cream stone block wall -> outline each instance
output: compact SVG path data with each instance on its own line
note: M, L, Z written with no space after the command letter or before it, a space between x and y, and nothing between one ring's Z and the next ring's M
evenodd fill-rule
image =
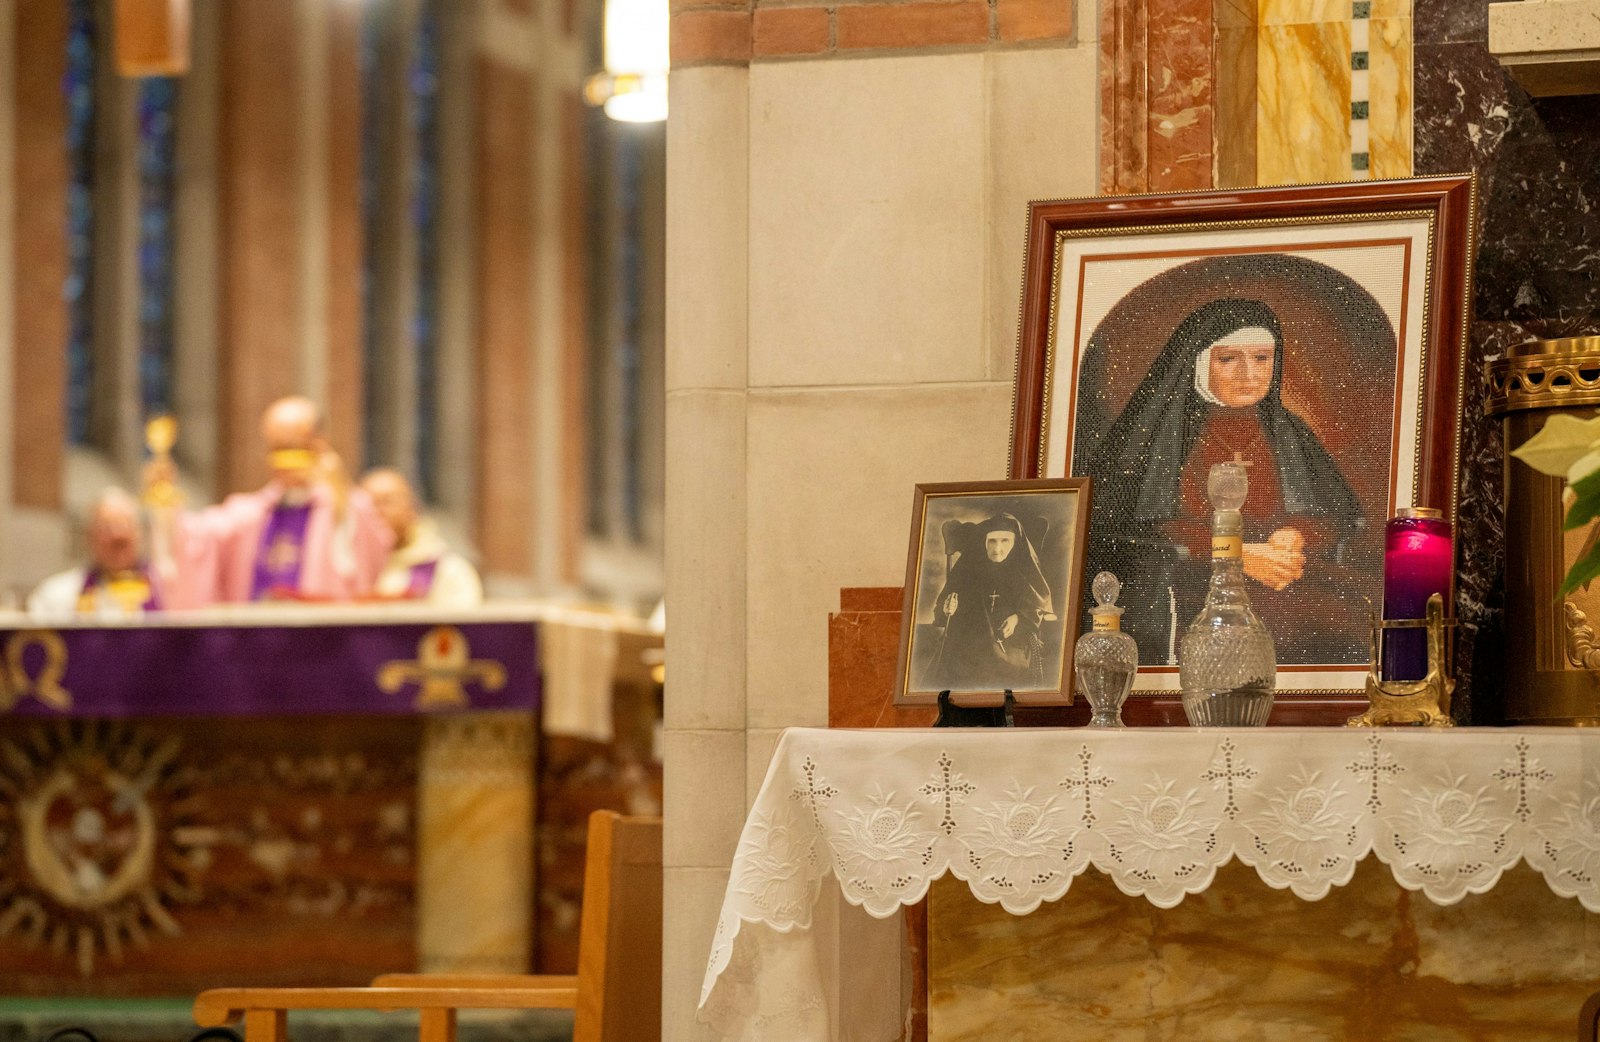
M751 70L750 181L750 373L752 387L983 380L983 254L986 55L960 54L756 66Z
M703 68L677 70L671 76L667 168L667 416L666 575L671 626L664 737L666 771L664 861L663 1038L690 1040L711 1037L693 1016L732 852L745 810L745 718L746 459L748 90L746 69Z
M680 70L671 75L668 163L667 232L671 257L667 270L667 334L666 383L667 389L708 388L744 389L746 380L747 332L746 310L747 250L747 70L710 67Z
M991 383L751 392L748 453L748 721L750 728L827 725L827 614L838 608L838 590L847 586L891 586L903 583L914 486L920 482L997 479L1006 477L1011 392L1009 384ZM979 300L982 286L973 286L966 296Z
M674 637L670 638L672 662L665 705L665 724L668 729L744 728L745 724L745 653L746 397L742 390L669 390L667 405L666 571L671 589L668 609ZM685 625L696 638L675 638Z
M1081 44L1075 49L996 52L988 56L989 132L990 147L986 155L988 184L987 259L987 361L989 378L1009 382L1014 379L1028 206L1032 200L1094 195L1098 183L1095 165L1097 110L1094 103L1072 103L1066 99L1093 99L1097 90L1096 48ZM1080 19L1080 30L1093 27Z
M746 783L745 756L745 734L736 730L670 730L664 736L664 761L684 766L664 777L664 802L671 806L694 808L697 828L674 828L664 835L664 863L682 867L726 868L731 862L747 807L739 797Z
M698 1042L717 1038L708 1026L697 1022L696 1013L700 990L729 873L725 867L721 869L667 866L664 871L663 944L663 1039L667 1042ZM669 824L673 814L670 803L667 810Z
M902 583L914 484L1005 477L1026 207L1029 199L1090 194L1096 178L1096 87L1092 5L1080 5L1078 45L764 63L748 68L692 68L673 71L668 151L668 381L667 582L671 627L666 705L666 884L664 1038L710 1038L693 1015L716 916L745 809L762 781L782 727L827 724L827 618L842 587ZM898 1037L900 999L894 986L839 989L851 966L823 967L844 1005L838 1037L879 1042ZM818 916L817 929L850 931L850 910Z
M779 740L783 732L783 728L753 728L746 732L746 742L745 765L747 774L746 787L746 809L753 804L768 771Z

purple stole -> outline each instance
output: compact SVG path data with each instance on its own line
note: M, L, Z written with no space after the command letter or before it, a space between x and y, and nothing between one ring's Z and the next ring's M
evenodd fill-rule
M312 507L311 502L293 506L281 502L274 507L260 538L250 594L250 601L257 601L282 592L293 592L298 589L303 559L304 541Z
M90 605L98 587L104 585L109 587L112 577L96 566L87 570L84 582L78 598L79 610L88 610L87 606ZM141 606L141 610L151 612L160 610L159 597L146 565L140 564L131 570L143 581L148 591L146 599Z
M433 583L438 564L438 559L417 563L411 567L408 584L404 596L413 599L421 599L427 597Z

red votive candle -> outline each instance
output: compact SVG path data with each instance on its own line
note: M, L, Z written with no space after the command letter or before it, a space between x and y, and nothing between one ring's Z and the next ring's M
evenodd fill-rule
M1453 572L1453 541L1451 524L1437 508L1404 507L1385 526L1384 619L1425 619L1428 599L1437 592L1445 601L1445 617L1451 616L1450 591ZM1420 629L1384 630L1383 680L1410 681L1423 679L1428 673L1427 631Z

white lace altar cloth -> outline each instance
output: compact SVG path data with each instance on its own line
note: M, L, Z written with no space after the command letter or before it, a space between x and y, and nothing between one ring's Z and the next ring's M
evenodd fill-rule
M1233 857L1254 868L1266 884L1314 901L1351 880L1357 862L1374 852L1401 885L1445 906L1489 889L1520 859L1541 874L1553 891L1600 913L1600 735L1580 729L1459 729L1448 731L1314 729L1194 730L1167 728L1101 732L1082 729L850 730L792 729L784 734L744 827L731 871L700 999L700 1016L728 1038L829 1039L832 1023L812 918L825 876L832 874L845 899L881 919L925 897L932 880L950 871L979 898L1022 916L1066 894L1074 878L1091 865L1110 876L1121 890L1166 909L1209 887L1218 868Z

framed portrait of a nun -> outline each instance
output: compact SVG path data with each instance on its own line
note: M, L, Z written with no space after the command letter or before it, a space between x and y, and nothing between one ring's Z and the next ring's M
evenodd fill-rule
M1454 521L1475 189L1471 176L1033 203L1030 210L1011 455L1012 478L1091 477L1095 486L1086 568L1115 572L1123 583L1124 629L1138 641L1141 671L1126 713L1130 722L1179 722L1177 641L1204 601L1210 569L1210 516L1205 477L1215 462L1241 461L1250 477L1243 562L1253 604L1276 640L1280 721L1330 721L1361 704L1369 656L1368 603L1382 604L1383 524L1400 506L1438 506Z
M895 701L898 705L932 702L945 690L962 703L977 705L1000 701L1008 690L1021 705L1063 705L1071 702L1076 605L1081 592L1089 512L1089 480L1071 479L923 484L915 488Z

